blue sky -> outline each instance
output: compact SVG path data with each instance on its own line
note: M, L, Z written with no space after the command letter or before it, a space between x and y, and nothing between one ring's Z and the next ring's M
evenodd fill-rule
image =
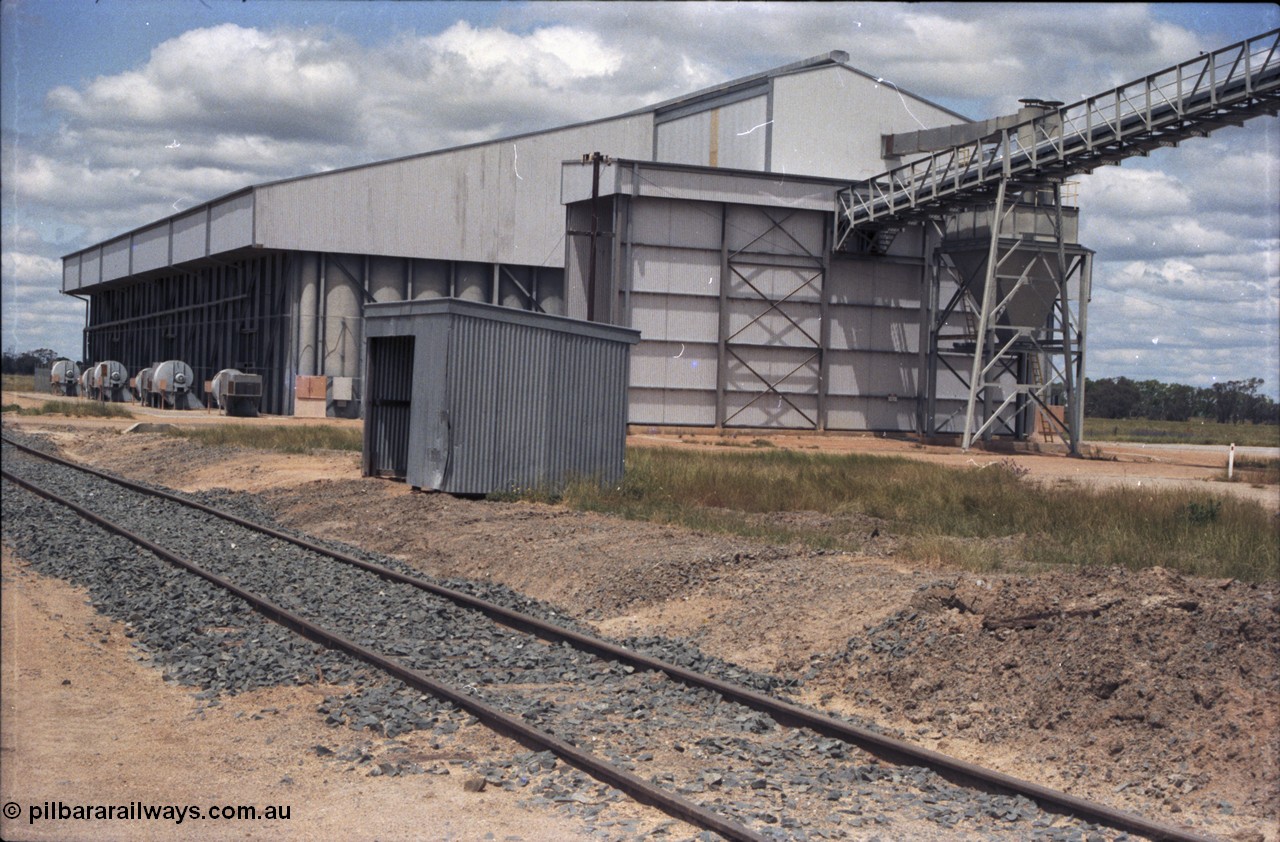
M4 349L19 351L45 347L77 357L85 305L58 292L62 255L246 185L618 113L833 49L847 50L853 65L975 119L1012 112L1027 95L1071 102L1280 25L1275 4L734 4L322 2L318 0L0 1L0 195ZM1208 385L1217 380L1263 377L1267 394L1280 395L1280 119L1266 117L1080 178L1081 242L1096 250L1088 374Z

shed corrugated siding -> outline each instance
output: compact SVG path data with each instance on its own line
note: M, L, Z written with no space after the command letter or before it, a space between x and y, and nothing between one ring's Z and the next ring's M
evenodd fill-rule
M691 186L687 198L654 193L653 184L680 170L640 165L638 196L627 205L633 214L623 234L619 297L623 322L641 331L641 343L631 352L630 423L644 425L716 425L717 387L724 384L723 422L728 426L807 428L819 423L831 430L915 430L917 398L921 393L922 266L910 261L922 252L920 229L906 229L894 240L889 254L903 262L824 257L828 209L793 205L760 189L749 199L742 184L760 178L733 174L693 174L712 194L732 200L722 204L697 200ZM943 366L938 373L937 408L941 419L964 408L968 389ZM719 342L722 282L726 348L722 371ZM624 196L633 175L626 161L617 168ZM969 371L963 354L942 351L959 371ZM731 272L722 277L721 218ZM947 331L960 334L966 324L962 313L956 312ZM802 195L819 181L788 180ZM955 288L944 279L941 295L947 301ZM824 287L828 325L822 324ZM825 361L826 383L819 383Z
M203 208L188 215L173 219L173 259L176 264L204 257L206 253L206 229L207 209Z
M254 194L249 192L218 203L210 207L209 254L213 255L247 246L253 246Z
M253 245L254 196L252 192L246 192L113 239L83 252L64 259L64 290L69 291L156 270ZM80 270L69 275L78 262ZM92 261L92 272L84 271Z
M561 162L598 150L614 156L647 159L652 153L652 114L645 114L476 146L258 187L257 241L266 247L293 250L347 252L538 266L563 267L564 210L560 203Z
M84 253L82 257L82 263L80 277L82 286L87 286L95 284L102 280L101 275L102 265L101 246Z
M557 486L578 475L613 482L620 476L625 441L627 345L519 324L457 316L451 323L449 344L448 399L451 430L450 465L442 490L457 493L482 493L513 487Z
M130 272L130 242L128 237L106 243L102 247L102 266L103 280L112 280L127 276Z
M768 97L760 96L744 101L714 108L656 126L656 159L662 162L741 169L766 170Z
M775 172L852 179L868 178L887 169L886 161L880 157L880 135L955 124L958 118L922 100L901 94L890 82L882 84L846 68L832 67L782 76L774 79L773 132L771 169Z
M165 222L140 231L133 236L133 272L138 273L166 267L169 261L169 224Z
M845 179L828 180L800 179L716 169L686 169L679 167L654 167L629 161L619 161L601 167L602 192L607 192L605 185L615 186L618 194L654 198L776 207L833 212L836 208L836 192L849 184ZM592 166L575 164L563 167L562 198L566 205L591 199Z
M83 259L83 255L73 255L64 259L63 268L63 276L62 291L69 292L79 289L82 285L81 276L81 268Z

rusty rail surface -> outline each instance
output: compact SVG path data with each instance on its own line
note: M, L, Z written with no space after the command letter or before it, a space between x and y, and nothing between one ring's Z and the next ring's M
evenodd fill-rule
M227 580L105 518L100 517L75 503L1 469L0 475L31 492L73 511L80 517L130 541L161 558L202 578L247 602L266 617L318 643L348 653L416 689L457 705L494 730L536 750L549 750L566 762L601 781L613 786L640 802L654 807L671 816L717 833L728 839L746 842L765 842L765 838L740 824L668 791L546 732L528 725L514 717L452 686L439 682L390 658L315 623Z
M1176 842L1210 842L1211 838L1186 828L1169 825L977 765L816 712L751 689L627 649L615 643L568 629L477 597L332 550L305 539L244 519L239 516L24 446L5 437L0 437L5 443L36 456L90 474L138 492L176 502L367 571L394 582L410 585L482 612L501 623L551 641L566 642L607 659L664 674L687 685L714 691L726 699L772 716L779 724L806 729L856 746L893 762L922 766L974 786L1023 796L1048 809L1152 839ZM452 695L442 695L463 707ZM613 774L628 774L610 766ZM493 711L494 717L507 717L499 711ZM421 675L397 666L409 675ZM649 783L635 779L648 790ZM468 704L484 705L473 699ZM287 613L273 606L272 611Z

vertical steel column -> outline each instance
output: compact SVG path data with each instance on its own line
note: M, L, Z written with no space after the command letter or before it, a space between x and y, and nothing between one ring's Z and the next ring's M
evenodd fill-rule
M302 349L302 269L303 261L297 252L289 252L289 274L288 311L291 315L294 336L292 345L287 351L282 370L283 382L278 390L281 397L279 414L293 415L291 386L298 374ZM266 397L264 388L264 405Z
M984 409L988 414L990 410L990 393L981 382L984 375L984 360L991 349L990 324L996 287L997 262L1000 232L1003 221L1007 178L1000 178L997 189L997 197L992 209L990 238L980 315L975 341L974 358L971 373L969 397L967 402L964 437L962 443L962 450L968 450L972 442L977 394L980 388L984 394Z
M1064 421L1067 425L1069 453L1073 456L1079 456L1080 428L1075 422L1075 405L1077 400L1074 388L1073 357L1071 339L1072 326L1071 324L1065 250L1065 233L1062 203L1061 182L1054 182L1053 189L1055 212L1055 229L1057 245L1059 298L1063 353L1065 363L1063 372L1065 395L1068 405L1064 411Z
M1076 369L1076 393L1073 405L1073 444L1077 446L1083 432L1086 382L1085 365L1085 354L1087 335L1087 315L1088 305L1091 298L1091 289L1092 255L1086 254L1082 257L1078 310L1078 332Z
M369 255L363 255L363 294L359 299L357 306L358 314L355 320L355 328L358 332L357 337L357 362L353 379L355 386L353 390L353 398L358 418L363 408L363 393L366 386L367 343L365 330L366 324L365 313L368 303L374 300L370 290L371 272Z
M728 299L729 276L729 257L727 227L728 203L721 203L721 250L720 273L718 296L718 323L715 428L723 429L727 416L726 399L727 379Z
M817 401L816 429L823 432L827 427L827 412L830 372L829 374L830 358L829 352L831 333L829 314L830 310L830 274L832 243L830 227L823 225L822 264L822 277L820 293L819 360L819 375Z
M921 308L919 325L916 412L917 433L923 438L933 436L936 410L937 332L936 324L938 300L940 296L940 256L941 235L937 230L937 221L931 221L922 228L920 283L920 296Z
M596 249L599 232L599 185L601 154L596 152L591 154L590 159L592 163L592 194L587 283L587 321L596 321L597 267Z
M638 162L632 162L631 175L632 180L630 198L627 204L625 234L625 260L626 270L623 277L619 277L619 282L623 290L623 314L618 323L623 326L632 327L631 293L634 286L634 224L635 208L638 197L640 179Z
M316 347L316 364L312 374L323 376L327 369L327 309L328 283L327 285L328 253L320 253L318 292L315 315L317 327Z

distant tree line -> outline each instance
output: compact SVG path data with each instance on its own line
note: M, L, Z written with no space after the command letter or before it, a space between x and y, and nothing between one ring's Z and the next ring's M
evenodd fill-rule
M1091 417L1115 419L1124 418L1143 418L1151 420L1185 421L1195 417L1213 419L1220 423L1280 424L1280 405L1258 391L1265 383L1260 377L1229 381L1202 388L1153 380L1138 381L1118 377L1086 381L1086 413ZM2 373L7 374L33 374L37 367L48 367L61 356L52 350L44 348L25 352L3 351Z
M1150 420L1185 421L1195 417L1213 419L1220 423L1280 424L1280 406L1268 396L1258 393L1264 382L1260 377L1216 383L1208 388L1166 383L1154 380L1136 381L1123 377L1086 381L1085 412L1091 417L1115 419L1124 418L1144 418Z
M7 374L22 374L27 375L34 374L36 368L46 368L51 366L53 362L63 357L52 350L43 348L37 350L21 352L17 352L11 349L3 352L2 366L0 373Z

